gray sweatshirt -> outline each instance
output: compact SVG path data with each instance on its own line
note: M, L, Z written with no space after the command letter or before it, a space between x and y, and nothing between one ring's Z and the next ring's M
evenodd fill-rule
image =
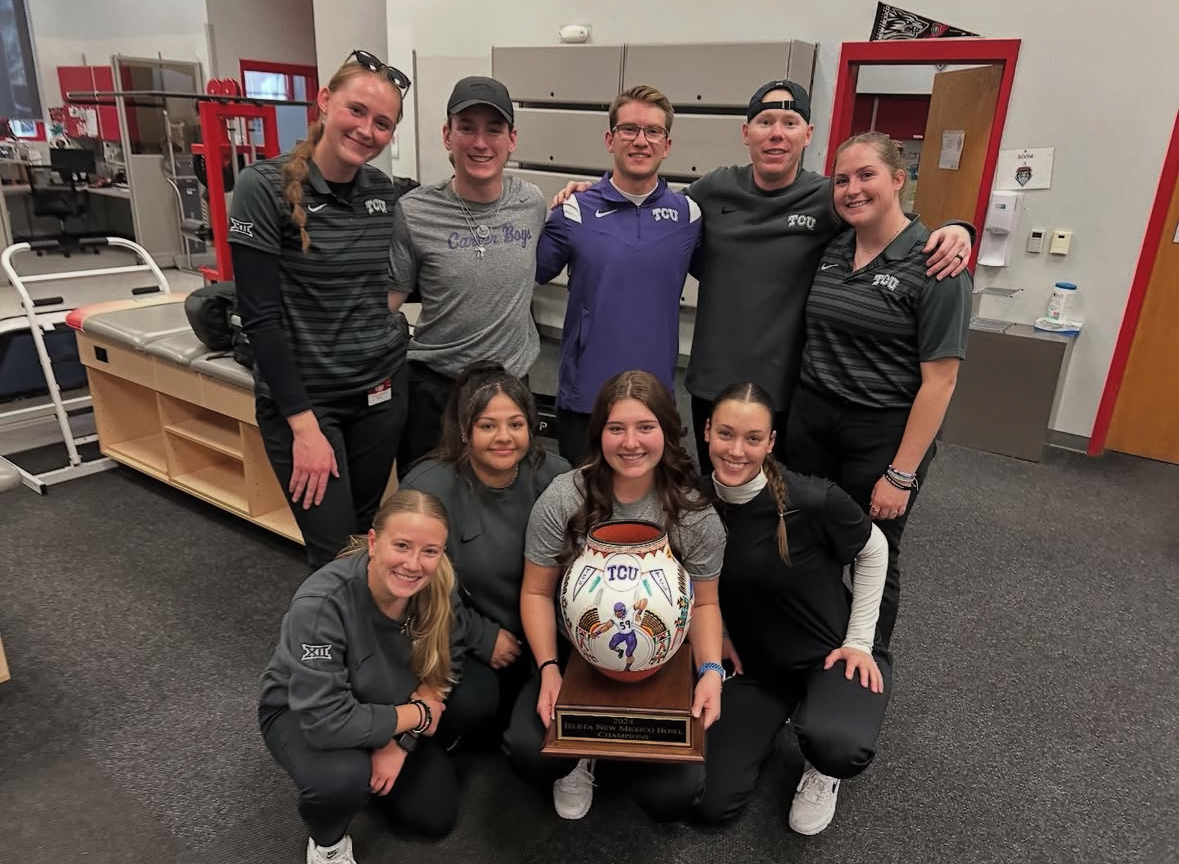
M397 726L396 705L406 703L419 682L411 667L410 640L403 631L404 622L387 618L374 603L367 581L368 553L364 553L333 561L310 576L299 588L282 623L279 642L261 680L260 705L272 708L288 708L299 715L301 727L310 745L320 750L357 748L376 749L391 741ZM462 654L460 627L454 626L451 639L452 667L456 667Z
M534 466L531 458L525 459L513 484L505 489L489 489L465 471L461 474L451 465L429 460L415 467L400 485L437 495L446 507L451 527L447 551L455 565L462 598L461 618L466 641L475 657L488 664L501 628L522 639L523 633L519 607L523 573L525 532L533 505L555 476L570 470L569 462L554 454L546 454L539 466Z

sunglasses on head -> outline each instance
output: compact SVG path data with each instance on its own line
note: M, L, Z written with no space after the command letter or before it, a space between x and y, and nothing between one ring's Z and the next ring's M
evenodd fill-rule
M377 74L384 73L388 80L404 95L411 88L411 82L407 75L396 68L385 63L371 53L363 50L357 49L350 54L348 60L355 59L360 65Z

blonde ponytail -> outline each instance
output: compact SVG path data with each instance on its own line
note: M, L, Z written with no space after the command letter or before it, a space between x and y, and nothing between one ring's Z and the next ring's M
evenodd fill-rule
M282 170L282 177L284 181L284 198L292 207L292 222L299 228L302 249L305 253L310 247L310 238L306 228L307 217L303 206L303 184L308 176L308 162L324 132L324 124L321 118L310 124L306 138L294 148Z

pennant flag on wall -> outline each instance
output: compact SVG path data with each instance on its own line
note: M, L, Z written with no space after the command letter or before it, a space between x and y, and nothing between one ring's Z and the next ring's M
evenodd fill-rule
M885 3L879 3L870 41L899 40L958 37L977 37L978 34L968 32L907 11Z

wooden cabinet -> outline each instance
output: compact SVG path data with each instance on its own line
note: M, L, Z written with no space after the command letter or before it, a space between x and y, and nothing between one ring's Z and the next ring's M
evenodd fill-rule
M269 464L254 420L251 394L172 363L79 331L77 338L81 360L87 367L100 448L104 455L301 544L302 538L284 494Z

